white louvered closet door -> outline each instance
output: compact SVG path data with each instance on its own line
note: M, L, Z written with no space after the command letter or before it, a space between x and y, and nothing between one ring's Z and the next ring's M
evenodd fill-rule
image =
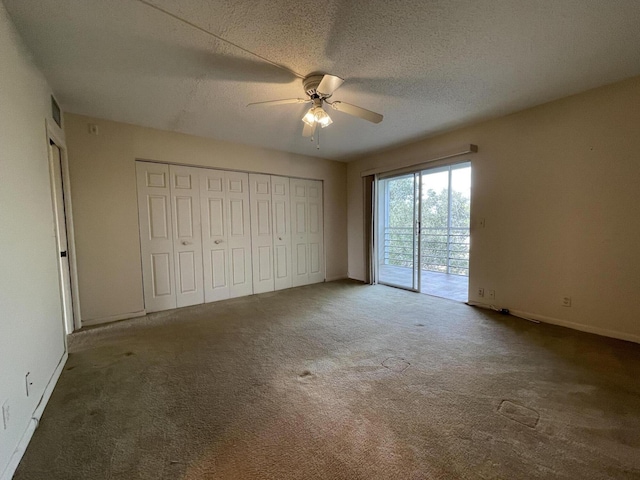
M199 304L204 302L203 273L199 178L200 168L173 166L169 166L170 178L172 207L176 302L177 307Z
M271 176L272 209L274 273L274 285L275 291L292 287L291 244L290 185L289 177Z
M147 162L136 162L137 185L143 279L143 287L146 312L152 312L176 308L176 296L174 286L174 264L169 166Z
M272 193L271 177L269 175L249 174L251 217L252 256L253 272L253 293L257 294L274 290L273 253Z

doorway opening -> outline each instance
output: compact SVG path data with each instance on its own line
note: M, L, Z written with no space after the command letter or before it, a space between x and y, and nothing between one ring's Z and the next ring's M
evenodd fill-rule
M470 161L411 173L379 178L377 192L377 271L379 283L464 302L468 300L469 255L470 243L470 211L471 167Z

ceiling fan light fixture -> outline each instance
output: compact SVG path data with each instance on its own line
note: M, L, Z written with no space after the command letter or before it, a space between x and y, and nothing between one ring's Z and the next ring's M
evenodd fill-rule
M309 109L302 119L303 122L312 127L317 123L321 128L325 128L333 123L329 115L323 110L321 106L315 106Z
M320 107L315 107L315 111L314 114L316 122L323 128L327 127L333 123L332 120L328 114Z
M311 127L313 127L316 120L314 113L314 109L317 107L311 107L307 112L302 119L303 122Z

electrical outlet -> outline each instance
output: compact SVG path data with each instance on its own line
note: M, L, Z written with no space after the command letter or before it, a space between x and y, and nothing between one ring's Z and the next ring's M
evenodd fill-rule
M572 303L572 298L569 296L563 296L562 299L562 306L567 307L571 307Z
M8 429L10 419L10 415L9 400L6 400L2 406L2 415L3 429L6 430Z
M488 295L489 299L494 300L495 300L495 290L489 290Z
M94 135L99 135L99 130L98 125L94 124L88 124L88 133Z
M478 297L484 297L484 288L478 288L477 293Z

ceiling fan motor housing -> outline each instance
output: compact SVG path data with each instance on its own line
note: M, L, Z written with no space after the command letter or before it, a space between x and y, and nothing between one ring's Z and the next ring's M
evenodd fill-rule
M309 97L314 98L326 98L317 93L317 88L323 78L324 75L313 75L306 77L303 81L303 86L305 91Z

